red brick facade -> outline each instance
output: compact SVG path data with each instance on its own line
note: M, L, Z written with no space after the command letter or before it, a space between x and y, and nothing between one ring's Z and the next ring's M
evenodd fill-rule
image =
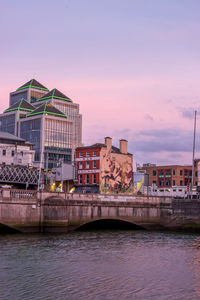
M81 149L77 149L76 152L77 173L77 183L80 184L86 185L99 184L99 179L100 159L100 149L102 148L98 147L92 148L88 147L88 148Z

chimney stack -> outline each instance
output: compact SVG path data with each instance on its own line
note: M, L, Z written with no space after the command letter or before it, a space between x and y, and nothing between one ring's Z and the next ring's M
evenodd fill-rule
M122 139L120 141L120 152L123 154L127 154L128 150L127 152L128 148L128 141L123 139Z
M108 149L110 151L112 147L112 138L108 137L105 137L105 143L107 147L107 151Z

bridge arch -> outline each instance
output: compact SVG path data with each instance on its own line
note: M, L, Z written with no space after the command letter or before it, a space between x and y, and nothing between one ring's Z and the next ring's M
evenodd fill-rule
M111 218L107 217L109 218L102 218L86 221L88 222L84 222L74 229L77 231L92 230L143 230L147 229L142 226L132 222L122 219L115 218Z

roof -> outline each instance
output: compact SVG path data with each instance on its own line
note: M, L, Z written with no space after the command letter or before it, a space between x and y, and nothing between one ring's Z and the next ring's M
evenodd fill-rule
M89 146L85 146L77 147L76 150L88 149L89 147L89 149L94 148L99 148L106 147L106 145L101 143L96 143L94 144Z
M49 99L55 99L64 100L70 102L72 102L72 100L61 92L55 88L49 92L42 97L36 100L37 101L41 101Z
M11 140L15 141L18 142L16 141L25 142L25 140L14 135L7 132L0 131L0 139Z
M49 91L49 89L48 89L36 80L35 79L31 79L31 80L27 82L16 90L17 91L29 88L34 88L46 91Z
M106 144L101 143L97 143L90 146L87 146L77 147L76 150L90 149L95 148L104 148L102 147L106 148L107 147ZM112 150L111 152L113 153L124 154L120 152L120 149L114 146L112 146ZM128 155L132 155L131 153L127 153Z
M38 107L32 112L29 114L27 114L27 117L37 115L44 114L48 114L57 116L67 118L67 115L63 113L59 110L56 108L51 104L47 102L46 102L42 104Z
M36 108L33 106L25 100L22 97L22 99L12 105L7 109L4 112L4 113L17 110L31 112Z
M180 168L188 167L192 167L192 165L179 165L175 164L173 165L162 165L146 166L141 166L139 167L138 165L137 169L139 170L150 169L163 169L167 168L166 169L174 167L182 167Z

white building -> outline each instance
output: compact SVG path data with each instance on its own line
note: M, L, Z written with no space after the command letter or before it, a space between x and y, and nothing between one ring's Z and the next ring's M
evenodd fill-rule
M15 136L7 132L4 132L0 131L0 164L13 165L29 166L33 166L34 156L35 152L32 148L32 144L31 144L23 139Z

